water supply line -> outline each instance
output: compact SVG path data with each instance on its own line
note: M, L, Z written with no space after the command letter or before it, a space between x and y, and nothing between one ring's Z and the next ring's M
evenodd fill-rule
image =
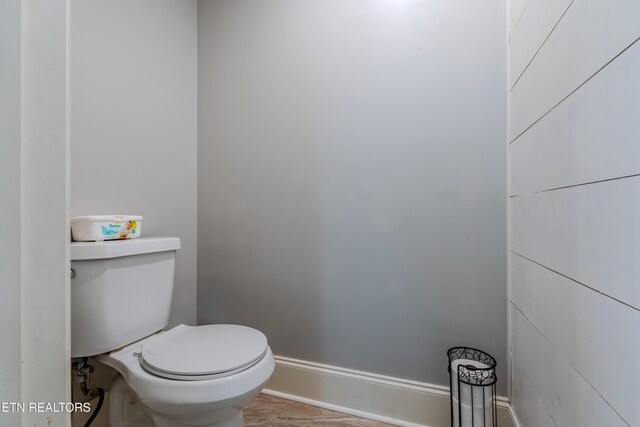
M104 398L104 390L101 388L94 388L92 389L88 388L87 383L90 382L90 377L94 371L94 367L88 364L87 357L74 358L72 365L72 369L76 371L76 382L79 383L83 395L93 397L98 396L98 404L90 417L84 425L84 427L89 427L93 422L97 416L103 404Z

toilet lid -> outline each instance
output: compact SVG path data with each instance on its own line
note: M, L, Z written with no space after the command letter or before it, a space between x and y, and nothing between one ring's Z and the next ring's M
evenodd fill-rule
M267 353L267 339L261 332L248 327L237 325L215 325L193 326L180 325L168 331L150 338L142 343L139 359L141 366L150 373L167 378L185 380L202 380L228 376L246 369L258 362Z

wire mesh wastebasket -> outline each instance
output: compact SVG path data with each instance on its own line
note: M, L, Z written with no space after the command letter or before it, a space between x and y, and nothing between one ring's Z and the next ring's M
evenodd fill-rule
M449 363L448 370L450 377L451 409L451 422L453 427L497 427L496 386L497 378L495 372L496 362L494 358L483 351L467 347L454 347L447 351Z

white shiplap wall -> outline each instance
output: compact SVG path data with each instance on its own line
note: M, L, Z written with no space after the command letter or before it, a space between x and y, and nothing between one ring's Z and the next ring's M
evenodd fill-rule
M640 426L640 382L635 374L640 358L640 118L640 2L633 0L511 0L509 18L509 77L510 247L510 313L511 399L524 427L553 426Z

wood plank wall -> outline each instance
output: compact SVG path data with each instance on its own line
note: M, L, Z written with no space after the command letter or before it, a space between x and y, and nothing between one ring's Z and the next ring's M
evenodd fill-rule
M637 374L640 364L640 41L640 2L636 0L509 0L509 82L510 254L510 327L511 395L517 413L524 427L551 426L640 426L640 381Z

